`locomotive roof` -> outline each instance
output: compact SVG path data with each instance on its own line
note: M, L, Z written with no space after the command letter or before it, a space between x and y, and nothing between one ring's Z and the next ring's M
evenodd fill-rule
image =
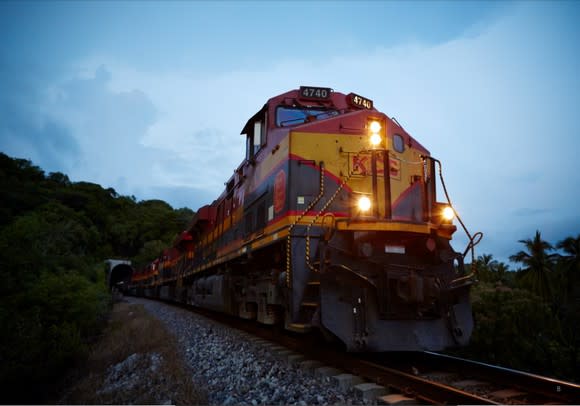
M249 119L243 128L240 134L246 134L250 129L250 127L255 120L259 117L264 114L265 110L266 112L268 108L268 103L266 103L262 108Z
M346 94L335 91L330 88L326 88L306 86L302 86L298 89L294 89L271 98L267 102L261 109L248 119L240 134L247 134L251 129L252 123L271 107L283 106L296 107L313 107L333 109L344 112L359 110L367 110L376 111L371 100L353 93Z

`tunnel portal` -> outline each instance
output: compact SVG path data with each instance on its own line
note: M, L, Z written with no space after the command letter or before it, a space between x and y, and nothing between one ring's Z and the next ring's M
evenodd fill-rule
M115 287L123 291L127 289L131 280L131 277L133 272L133 268L130 261L124 260L116 260L110 259L105 261L108 265L107 273L107 277L108 287L111 288Z

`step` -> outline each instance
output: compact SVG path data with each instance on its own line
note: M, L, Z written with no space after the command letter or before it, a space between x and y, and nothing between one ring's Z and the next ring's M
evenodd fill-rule
M301 303L301 306L306 307L318 307L320 303L316 302L305 301Z
M307 285L312 286L320 286L320 281L314 280L307 282Z

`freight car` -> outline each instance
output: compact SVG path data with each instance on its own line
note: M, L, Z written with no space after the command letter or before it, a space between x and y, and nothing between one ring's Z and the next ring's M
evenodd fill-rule
M326 88L304 86L272 98L246 122L242 132L246 139L245 158L227 182L221 194L212 204L200 207L189 226L162 255L145 269L133 275L131 290L136 294L179 301L267 324L279 324L292 331L301 332L318 329L341 340L349 351L398 351L439 350L468 343L473 327L469 293L475 277L464 270L463 258L474 244L468 232L470 244L462 254L451 248L450 241L456 229L451 202L441 203L436 200L438 161L395 120L378 111L371 100L353 93L345 94Z

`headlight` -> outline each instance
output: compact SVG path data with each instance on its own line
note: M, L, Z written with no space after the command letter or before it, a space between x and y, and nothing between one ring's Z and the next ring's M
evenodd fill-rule
M365 212L369 210L371 206L371 202L369 198L365 196L363 196L359 198L358 203L358 208L361 210L359 211Z
M368 126L370 134L370 142L373 147L374 147L378 146L381 142L381 137L380 132L382 127L379 121L371 121Z
M443 218L448 221L452 221L455 216L455 212L453 208L449 206L447 206L443 209L442 214Z
M374 134L379 133L381 129L381 125L380 122L376 121L371 121L369 125L369 129L372 134Z
M370 138L371 145L376 146L378 146L380 143L381 142L381 138L379 134L373 133Z

